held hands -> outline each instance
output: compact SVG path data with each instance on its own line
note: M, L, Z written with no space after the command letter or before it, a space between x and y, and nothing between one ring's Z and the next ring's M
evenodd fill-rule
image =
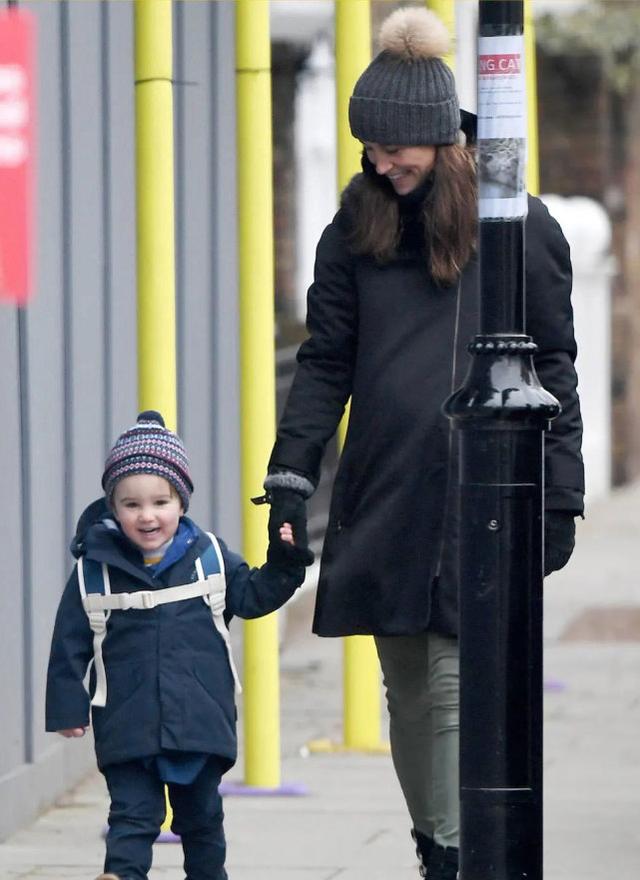
M267 562L286 567L312 564L315 558L313 552L309 549L306 522L306 508L305 499L296 491L283 488L275 488L269 491L267 498L271 506L268 525L269 543L267 554Z
M570 558L575 545L575 521L573 512L564 510L548 510L545 514L545 543L544 576L561 569L566 565Z
M280 539L284 542L289 544L294 545L293 530L291 524L287 522L282 524L279 530Z

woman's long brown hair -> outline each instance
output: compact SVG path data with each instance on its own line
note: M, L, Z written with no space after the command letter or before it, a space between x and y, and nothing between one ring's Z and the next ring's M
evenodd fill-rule
M433 184L425 198L423 209L423 219L430 272L437 284L450 285L455 282L475 249L477 233L477 188L475 162L472 152L467 148L455 144L438 147L433 174ZM385 263L396 257L402 232L398 202L386 181L372 181L359 191L357 208L352 213L350 243L355 253L372 255L378 262Z

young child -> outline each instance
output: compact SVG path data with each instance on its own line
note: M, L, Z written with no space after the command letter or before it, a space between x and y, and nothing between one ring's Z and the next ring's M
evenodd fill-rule
M193 488L185 449L179 437L167 429L158 412L141 412L135 425L120 436L108 456L102 480L105 497L89 506L80 519L71 550L78 561L62 595L56 619L49 662L46 703L46 729L68 737L82 737L89 725L90 702L98 766L105 777L111 800L103 880L146 880L152 861L152 847L165 817L165 783L173 813L172 830L182 838L186 880L222 880L226 879L222 804L218 789L221 776L236 762L234 682L237 678L230 651L226 626L231 617L256 618L280 608L300 585L314 554L294 544L294 535L306 536L304 521L285 524L279 531L272 527L266 564L256 570L185 516ZM93 659L88 695L82 683Z

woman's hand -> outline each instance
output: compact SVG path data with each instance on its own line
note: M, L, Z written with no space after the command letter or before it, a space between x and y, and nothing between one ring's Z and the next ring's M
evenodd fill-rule
M291 490L278 489L273 491L273 496L270 501L271 505L268 525L269 541L269 546L267 554L267 561L285 567L302 565L307 566L312 564L314 560L314 553L309 549L307 536L305 501L302 496Z
M66 738L79 738L84 736L88 727L77 727L75 728L65 729L57 731L59 735L60 735Z

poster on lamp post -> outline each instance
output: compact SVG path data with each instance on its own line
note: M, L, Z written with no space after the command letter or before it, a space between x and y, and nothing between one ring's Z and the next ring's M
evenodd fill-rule
M20 305L26 304L32 294L32 280L31 276L33 191L32 180L34 156L34 23L32 15L26 11L10 8L0 12L0 300Z
M479 213L480 219L497 220L521 218L527 214L527 197L525 180L527 132L524 44L524 36L480 37L478 43L478 157Z

